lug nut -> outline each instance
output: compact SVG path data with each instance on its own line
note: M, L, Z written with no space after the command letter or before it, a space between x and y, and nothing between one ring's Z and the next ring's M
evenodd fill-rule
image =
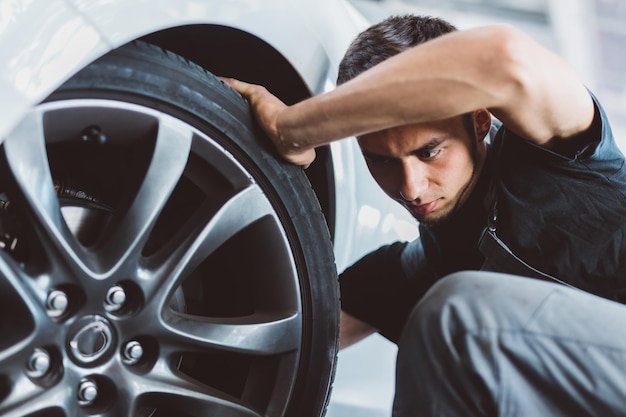
M105 299L105 307L108 311L112 312L119 311L124 305L126 301L126 294L122 286L118 285L115 285L108 290Z
M140 342L136 341L130 341L125 345L123 352L123 356L125 364L133 365L139 362L143 356L144 351L142 346Z
M48 352L44 349L36 348L31 355L27 363L27 374L32 378L41 378L49 372L51 364L51 358Z
M100 126L87 126L81 133L81 138L83 141L98 144L102 144L106 143L107 139L106 135L102 132Z
M65 313L69 305L69 300L67 295L64 291L58 290L52 290L48 295L46 302L46 306L47 314L51 317L59 317Z
M96 383L93 379L89 378L83 378L80 382L77 395L79 404L82 406L88 406L93 404L97 398L98 394L98 388Z

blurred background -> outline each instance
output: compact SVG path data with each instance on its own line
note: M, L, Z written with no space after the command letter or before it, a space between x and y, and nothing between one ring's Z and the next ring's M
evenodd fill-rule
M370 23L375 23L391 15L409 13L424 14L442 17L462 29L498 22L507 22L519 27L542 44L558 54L571 64L585 83L598 97L608 114L621 150L626 153L626 23L626 0L349 0L352 5L365 16ZM333 394L327 417L390 417L393 397L396 347L381 336L375 335L360 343L340 352Z

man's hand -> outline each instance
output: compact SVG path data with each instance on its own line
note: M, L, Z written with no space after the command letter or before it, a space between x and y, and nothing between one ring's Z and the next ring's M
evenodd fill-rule
M249 101L252 111L262 128L272 141L282 157L291 163L306 168L312 163L315 158L315 149L308 147L301 147L299 144L289 140L279 129L278 119L281 113L289 107L272 94L263 86L251 84L231 78L220 77L220 79L243 96Z

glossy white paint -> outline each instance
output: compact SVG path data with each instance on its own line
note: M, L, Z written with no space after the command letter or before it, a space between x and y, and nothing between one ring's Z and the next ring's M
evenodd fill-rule
M0 86L5 97L0 104L4 116L0 124L0 137L5 136L26 109L40 101L80 68L112 49L147 34L170 27L200 23L224 25L244 30L265 40L285 56L299 71L301 76L313 92L319 93L323 87L325 77L334 77L339 60L355 32L366 23L352 7L342 1L328 0L307 1L303 0L118 0L0 0L0 60L3 64Z
M0 73L0 89L2 96L0 107L3 116L0 120L0 138L4 137L17 123L28 108L42 99L67 78L74 70L87 64L94 55L104 53L109 49L93 27L68 4L61 0L0 0L0 62L2 66Z

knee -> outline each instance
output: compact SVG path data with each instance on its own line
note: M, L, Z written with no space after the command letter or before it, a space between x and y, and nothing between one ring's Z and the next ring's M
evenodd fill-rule
M462 271L447 276L439 280L425 295L417 305L411 316L414 318L431 314L438 315L444 310L452 308L464 310L471 306L478 304L485 305L485 300L494 298L496 288L501 282L496 279L495 274L476 271Z
M508 293L516 287L511 284L510 279L524 279L496 273L479 271L464 271L452 274L438 281L420 301L410 315L405 326L405 333L412 334L417 337L431 339L439 335L449 337L451 332L465 332L497 325L498 317L512 299Z
M488 285L486 285L485 278L489 273L477 271L464 271L451 274L437 281L426 294L421 301L421 304L430 308L438 308L446 303L464 301L470 302L477 297L480 298L491 291Z

